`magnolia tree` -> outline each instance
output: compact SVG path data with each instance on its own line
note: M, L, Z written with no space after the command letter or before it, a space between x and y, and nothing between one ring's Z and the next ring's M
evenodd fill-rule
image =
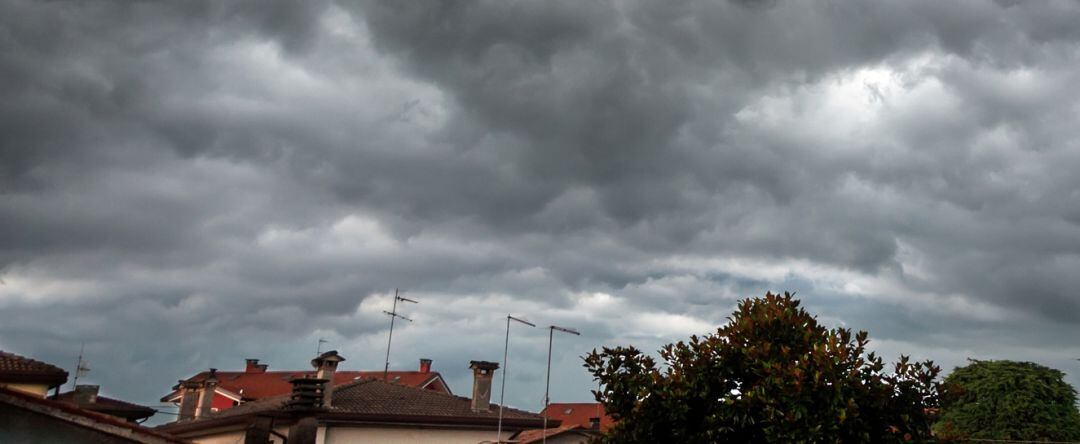
M966 440L973 439L1035 441L1080 441L1080 414L1076 406L1076 390L1063 380L1064 374L1060 371L1029 362L971 360L969 365L955 369L942 383L941 398L941 417L935 425L937 436L943 439Z
M659 352L664 365L633 347L602 348L585 356L585 366L602 385L595 396L618 423L596 442L609 443L645 443L668 442L693 443L736 442L782 443L923 442L930 440L931 415L938 403L936 377L941 370L931 362L912 363L904 356L887 370L881 358L867 351L867 332L852 333L850 329L822 327L788 292L783 295L768 293L762 298L743 299L727 324L712 334L665 346Z

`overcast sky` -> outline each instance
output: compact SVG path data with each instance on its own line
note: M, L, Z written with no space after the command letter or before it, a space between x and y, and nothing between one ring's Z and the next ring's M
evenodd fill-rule
M0 13L0 348L72 369L82 341L92 370L85 378L112 395L153 405L177 380L209 367L240 370L246 357L262 358L273 369L306 369L321 337L348 359L343 369L382 369L393 288L421 302L400 309L416 322L396 327L391 368L414 369L420 357L432 358L457 394L470 394L469 359L501 361L506 313L581 330L581 337L555 337L553 401L586 401L593 384L578 358L596 346L634 344L647 350L719 327L740 298L793 290L826 325L868 330L874 347L891 360L904 353L952 368L970 358L1031 360L1066 371L1073 385L1080 381L1080 129L1080 3L1061 1L698 1L628 2L535 1L420 2L242 1L109 2L1 0ZM508 403L535 411L542 406L547 330L513 326Z

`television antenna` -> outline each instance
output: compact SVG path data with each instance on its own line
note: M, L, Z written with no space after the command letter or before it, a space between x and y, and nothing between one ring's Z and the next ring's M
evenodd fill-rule
M501 389L498 421L497 434L497 442L503 442L501 433L502 429L503 409L505 402L505 394L506 380L508 376L508 349L510 326L512 320L530 327L536 327L536 325L523 318L517 318L508 313L507 318L506 332L504 348L503 371L501 381Z
M551 357L552 351L553 335L556 330L566 333L580 336L580 332L574 329L553 325L549 325L549 345L547 361L547 372L544 401L543 420L542 442L546 444L547 428L548 418L551 414L547 410L550 403L549 393L550 383Z
M403 297L404 291L395 288L393 306L391 311L384 311L382 312L390 317L390 325L385 363L384 368L384 381L388 379L389 360L392 341L392 337L395 320L399 318L409 322L413 322L413 320L398 313L396 308L398 301L412 303L416 304L418 301Z
M77 386L77 382L80 376L82 376L90 371L88 364L84 359L84 354L85 342L82 342L80 348L80 352L78 356L77 363L73 380L73 388Z

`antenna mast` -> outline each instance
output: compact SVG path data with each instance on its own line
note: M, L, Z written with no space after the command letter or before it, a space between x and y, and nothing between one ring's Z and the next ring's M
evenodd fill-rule
M91 371L87 364L84 360L84 352L85 342L83 342L80 347L80 354L79 352L77 363L73 380L73 388L77 387L77 382L80 376L81 376L85 373Z
M418 301L403 297L404 292L399 289L395 288L394 299L392 309L390 312L384 310L383 313L391 317L386 357L384 368L384 382L388 379L389 360L392 341L392 337L395 318L400 318L409 322L413 322L413 320L397 313L396 308L398 301L414 303L418 303Z

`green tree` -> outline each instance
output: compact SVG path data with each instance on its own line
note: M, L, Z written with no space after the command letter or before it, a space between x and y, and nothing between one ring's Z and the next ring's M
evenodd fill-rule
M970 360L970 364L956 369L943 381L941 389L941 415L934 427L935 433L943 439L991 439L1041 441L1069 441L1080 440L1080 414L1076 406L1076 390L1064 381L1063 372L1030 362Z
M585 366L602 385L595 397L618 422L598 443L656 443L663 442L698 443L731 442L781 443L927 442L930 438L930 413L936 405L938 368L932 362L912 363L904 356L887 373L881 359L866 349L868 334L841 328L825 329L789 294L768 294L764 297L741 300L736 311L716 333L664 346L659 352L664 364L662 370L654 359L633 347L602 348L585 356Z

